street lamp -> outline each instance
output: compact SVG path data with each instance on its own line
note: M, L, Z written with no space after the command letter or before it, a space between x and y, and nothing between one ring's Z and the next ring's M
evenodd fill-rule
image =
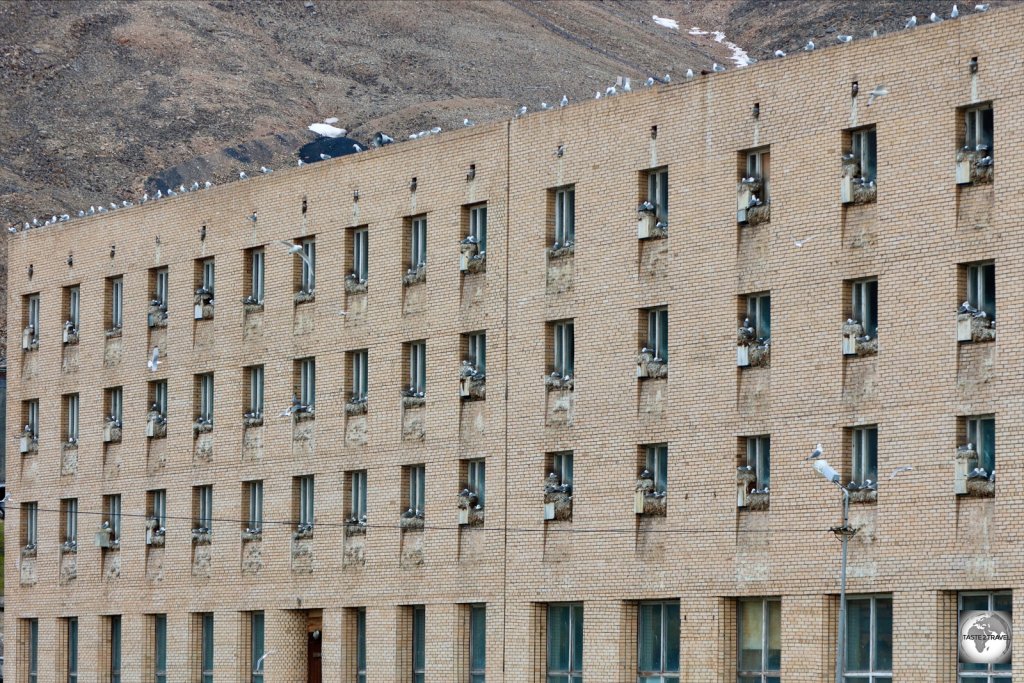
M847 555L848 541L855 535L856 529L849 526L849 511L850 497L848 488L842 485L840 474L823 459L817 459L813 464L814 469L823 477L834 484L843 492L843 507L842 526L829 528L841 542L840 601L836 650L835 677L835 683L842 683L846 633L846 617L847 603L846 599Z

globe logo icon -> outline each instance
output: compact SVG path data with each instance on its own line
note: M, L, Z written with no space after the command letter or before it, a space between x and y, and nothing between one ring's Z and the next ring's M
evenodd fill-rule
M1012 649L1012 622L1009 614L1005 612L989 611L966 611L961 613L959 631L959 653L961 662L985 664L1005 663L1009 661Z

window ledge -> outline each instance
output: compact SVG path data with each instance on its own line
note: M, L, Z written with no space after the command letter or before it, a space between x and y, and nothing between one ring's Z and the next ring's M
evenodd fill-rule
M247 301L243 301L243 309L244 313L250 313L263 312L264 308L264 303L245 300Z
M982 498L991 498L995 497L995 481L987 478L968 478L966 484L966 492L960 495L965 497Z
M345 414L349 416L367 415L367 410L368 404L365 398L361 400L352 400L346 403L345 408Z
M554 260L569 257L574 255L575 247L575 243L570 243L568 244L549 247L546 251L549 259Z
M544 384L548 390L561 389L574 389L574 377L564 377L560 376L556 373L553 373L544 377Z
M351 275L345 279L345 291L350 294L358 294L367 292L367 282L365 279L357 280Z
M404 531L408 531L423 530L425 522L423 516L418 516L404 517L404 516L400 518L399 526Z
M419 407L425 405L425 396L402 396L402 406L406 408Z
M315 301L315 291L300 291L296 292L293 298L295 304L297 305L305 303L310 303Z
M402 278L402 284L407 287L417 284L425 283L427 278L427 268L425 264L413 269L410 267Z
M247 530L242 531L240 535L242 542L254 542L262 540L262 530L257 529L255 530L245 529Z
M243 416L243 426L247 428L261 427L264 423L264 417L261 415L248 414L248 415Z

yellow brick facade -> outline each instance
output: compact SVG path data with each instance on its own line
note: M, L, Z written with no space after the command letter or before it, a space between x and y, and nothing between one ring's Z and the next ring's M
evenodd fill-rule
M353 608L366 608L367 681L410 681L410 605L426 605L426 682L468 681L468 604L487 606L487 681L538 683L545 679L544 604L584 603L583 671L586 681L636 681L637 602L665 599L681 604L681 681L736 681L736 600L756 596L782 597L782 680L831 681L838 602L838 544L827 529L838 521L840 498L803 459L820 440L831 463L850 476L850 428L878 425L878 502L853 506L849 592L893 596L893 681L936 683L956 680L955 628L958 591L1009 591L1024 615L1024 562L1016 526L1022 512L1021 375L1011 347L1024 315L1021 204L1021 10L1016 7L746 68L402 144L13 236L9 239L9 431L7 539L7 680L27 682L27 619L39 619L39 681L65 681L64 618L79 618L79 681L108 681L107 615L123 615L123 681L153 680L152 614L168 614L168 681L200 681L195 613L215 613L215 682L249 681L248 611L266 613L266 682L306 681L307 631L320 630L323 681L355 681ZM996 415L997 473L994 499L954 495L953 474L965 416ZM998 340L957 343L955 310L966 294L961 264L992 260L997 265ZM956 186L954 168L962 134L962 107L993 103L998 166L992 185ZM872 125L878 130L877 203L845 207L838 198L846 130ZM848 281L877 276L880 337L878 355L843 357L840 330L849 313ZM742 296L770 291L773 323L770 367L737 368L735 337ZM772 487L767 511L737 509L736 474L743 436L771 434ZM771 220L758 226L737 225L737 188L743 151L771 149ZM637 516L632 505L643 444L668 443L667 516ZM646 170L669 168L669 238L637 240L637 211ZM637 379L636 352L645 343L641 308L669 307L669 378ZM572 450L575 470L571 521L544 521L544 482L549 454ZM485 457L487 500L483 527L459 527L457 501L465 459ZM462 334L487 333L486 400L459 399ZM575 323L575 384L571 393L544 387L552 362L551 321ZM467 233L467 207L484 201L488 211L486 273L459 273L459 242ZM555 187L575 187L575 253L567 259L550 259ZM307 423L280 416L298 387L295 359L316 359L316 418ZM424 531L402 530L404 465L426 464ZM347 471L368 471L368 530L363 538L345 536ZM295 305L298 260L281 243L312 236L317 244L315 302ZM402 407L409 366L402 345L419 339L427 344L425 408ZM428 217L427 282L404 287L411 217ZM365 417L345 415L353 350L369 350L369 399ZM346 293L353 227L369 228L369 275L366 295ZM266 299L261 314L242 311L248 288L246 249L266 247ZM109 494L122 495L122 542L115 552L92 545ZM295 477L315 477L315 529L305 544L293 539L298 511ZM214 319L193 320L198 259L216 259ZM264 481L263 539L245 543L243 481ZM247 365L265 365L265 423L245 429ZM212 543L193 545L193 486L213 485ZM148 490L168 491L165 547L145 545ZM170 269L167 328L147 328L152 270ZM145 437L151 381L168 381L167 438ZM196 374L215 375L214 430L196 438ZM124 277L124 326L120 338L106 339L107 277ZM123 441L104 444L105 388L123 386ZM64 287L81 290L80 342L62 345ZM40 400L38 452L19 456L17 443L28 399ZM78 547L72 579L60 511L64 498L78 498ZM80 395L80 437L74 457L64 451L64 395ZM20 350L27 295L41 301L38 350ZM38 549L24 558L22 502L38 502ZM164 354L155 373L145 369L153 345ZM867 92L881 84L891 91L867 107ZM890 481L884 475L902 464L915 470ZM1013 675L1024 680L1024 657L1015 658Z

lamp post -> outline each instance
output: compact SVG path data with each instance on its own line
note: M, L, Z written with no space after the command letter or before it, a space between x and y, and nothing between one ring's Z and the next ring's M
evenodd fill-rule
M846 592L848 541L855 535L856 529L849 526L849 507L850 501L849 490L840 483L841 476L824 460L819 459L814 462L814 469L823 477L836 485L843 494L842 513L842 526L831 527L830 531L834 533L841 543L840 594L840 604L838 620L835 667L835 683L843 683L843 675L846 634L846 613L847 609Z

